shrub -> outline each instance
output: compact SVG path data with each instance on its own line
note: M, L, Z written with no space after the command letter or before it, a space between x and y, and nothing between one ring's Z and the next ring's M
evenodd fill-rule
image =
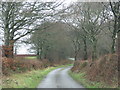
M68 64L69 63L70 65L71 61L67 60L56 61L50 62L50 61L46 59L42 60L25 60L25 59L21 57L20 58L16 57L18 58L15 57L14 59L10 58L4 58L6 57L2 58L2 69L3 75L10 75L12 73L21 73L27 71L29 71L33 69L35 70L40 69L46 68L46 67L59 65L64 64Z
M39 60L33 60L35 61L31 60L27 61L28 60L16 60L9 58L2 58L2 69L3 75L10 75L12 73L17 73L15 72L19 73L24 72L28 70L35 69L35 70L38 69L43 69L45 67L43 62L37 61Z
M83 68L87 66L87 62L83 62L81 65L81 68Z
M116 54L108 54L110 55L106 55L101 57L97 60L93 61L92 60L88 60L88 62L82 61L78 60L80 61L75 61L74 67L71 69L73 73L74 72L78 72L82 71L86 72L87 78L91 81L103 82L109 85L111 85L115 87L118 86L118 55Z

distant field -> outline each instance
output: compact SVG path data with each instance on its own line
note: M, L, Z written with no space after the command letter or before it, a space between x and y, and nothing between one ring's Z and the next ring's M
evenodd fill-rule
M37 56L26 56L25 59L31 59L29 60L33 59L37 59Z

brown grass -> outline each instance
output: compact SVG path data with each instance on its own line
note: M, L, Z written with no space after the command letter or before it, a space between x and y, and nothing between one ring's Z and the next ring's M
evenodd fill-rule
M24 72L28 70L35 69L43 69L44 67L44 63L40 61L36 60L18 60L7 58L2 58L2 69L3 75L11 75L9 74L16 72L14 73L19 73Z
M111 54L107 55L106 55L102 57L95 61L90 60L86 61L82 61L84 60L80 61L80 60L75 62L74 67L72 69L73 72L77 72L84 71L87 73L87 78L92 81L95 81L100 82L98 81L104 82L109 85L113 85L111 86L116 87L118 86L118 56L115 54L111 55ZM87 64L84 66L84 65L86 62Z
M13 73L21 73L27 71L33 70L33 69L37 70L38 69L42 69L52 66L56 66L60 65L71 64L72 62L68 60L54 61L50 62L50 61L46 59L42 60L26 60L25 58L21 57L13 58L15 59L9 58L4 58L6 57L2 58L2 69L3 75L9 75Z

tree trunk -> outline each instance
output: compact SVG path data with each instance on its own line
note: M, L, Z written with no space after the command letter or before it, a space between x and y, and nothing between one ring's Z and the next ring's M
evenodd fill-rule
M77 55L75 55L74 59L75 57L75 62L77 59Z
M8 29L6 29L4 35L5 40L4 43L5 46L9 46L9 33Z
M9 58L14 58L14 40L11 40L10 43L11 51L10 49L9 53L10 51Z
M10 38L10 33L8 29L8 28L5 29L4 38L5 38L3 51L3 55L8 58L13 58L14 56L14 42L13 38Z
M4 50L3 48L4 53L3 51L5 57L9 58L13 58L14 54L14 41L13 36L14 38L14 33L15 32L11 33L9 27L9 21L10 23L9 19L10 5L8 5L5 15L4 26L5 24L4 31L4 41L5 39L4 44Z
M47 49L46 52L44 54L44 59L47 59Z
M119 58L120 58L120 32L118 33L118 55L119 55ZM120 59L119 60L120 60Z
M37 48L37 59L40 59L41 61L43 52L42 50L43 50L42 46L39 48Z
M48 52L49 50L49 46L47 46L44 51L44 59L47 59Z
M76 62L77 58L77 51L75 51L75 56L74 57Z
M43 50L42 44L41 46L40 51L39 59L42 60Z
M115 40L116 42L115 36L112 41L111 53L113 53L111 54L115 53Z
M113 40L112 41L111 52L112 54L115 53L116 49L115 51L116 40L117 30L117 19L116 21L117 18L115 16L114 28L112 38Z
M87 60L88 59L87 48L86 38L83 40L84 44L84 60Z
M37 49L37 59L39 59L39 49Z
M3 56L7 57L8 58L13 58L14 56L13 51L14 53L14 44L15 43L11 44L8 46L3 46Z
M119 68L120 64L120 15L118 19L119 20L118 23L118 30L119 30L117 35L118 37L118 41L117 46L118 44L118 50L117 48L118 52L118 71L120 71L120 66ZM120 80L118 83L119 87L120 85ZM120 73L119 76L117 77L120 77Z
M93 47L92 56L92 60L95 60L97 57L97 45L96 47L97 43L97 40L95 38L93 41Z

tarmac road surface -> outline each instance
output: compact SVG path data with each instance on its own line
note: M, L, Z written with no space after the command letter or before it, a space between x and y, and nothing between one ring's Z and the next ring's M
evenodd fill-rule
M72 67L62 67L64 68L59 68L52 71L45 77L43 81L41 81L41 82L38 86L37 88L84 88L84 87L75 81L68 75L68 70Z

